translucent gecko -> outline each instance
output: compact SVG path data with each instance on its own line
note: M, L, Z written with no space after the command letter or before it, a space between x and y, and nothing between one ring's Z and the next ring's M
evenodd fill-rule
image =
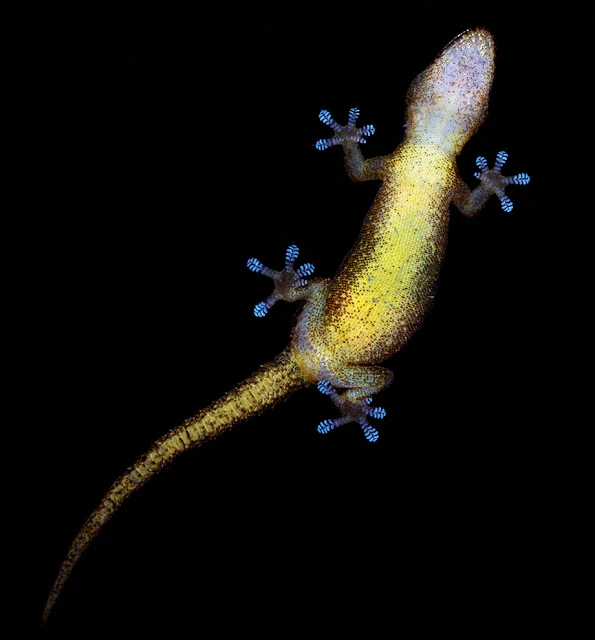
M374 405L374 397L392 383L393 373L379 364L400 350L412 338L431 306L446 247L450 204L454 204L466 217L477 215L492 193L499 197L503 211L511 212L513 205L505 190L508 185L526 185L530 177L524 172L509 178L500 174L508 154L499 151L492 170L483 156L477 159L479 185L472 190L459 178L455 159L485 119L496 61L493 34L483 28L473 28L456 37L411 84L407 96L405 136L400 146L390 155L365 159L360 148L375 131L371 124L357 128L358 109L350 109L345 127L338 124L327 110L320 111L320 120L332 130L333 136L315 143L318 150L343 147L347 176L354 181L372 180L381 182L376 198L365 218L358 238L333 278L312 278L314 266L308 263L296 268L299 251L294 244L286 250L284 267L278 271L268 268L255 258L249 258L247 268L272 280L274 292L254 309L255 316L264 318L278 301L302 302L286 349L221 398L162 437L115 482L74 539L51 590L42 618L45 623L73 567L87 546L125 500L179 454L202 443L284 399L300 389L314 384L331 401L338 415L321 420L317 429L322 435L348 423L358 423L368 441L377 442L380 433L370 420L385 418L385 409Z

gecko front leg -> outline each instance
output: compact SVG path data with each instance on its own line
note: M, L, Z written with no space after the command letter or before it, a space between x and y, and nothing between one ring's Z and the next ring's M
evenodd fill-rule
M513 203L505 192L505 187L512 184L525 185L529 183L531 177L524 172L513 176L502 176L501 170L508 157L507 151L498 151L493 169L489 169L486 158L480 156L475 160L479 170L473 175L481 181L473 191L458 177L457 181L453 203L465 216L470 217L474 216L482 209L489 197L493 194L498 196L503 210L508 214L513 208Z
M366 138L374 134L375 130L374 125L365 125L359 129L355 127L359 112L359 108L350 108L347 125L343 126L339 125L327 110L322 110L319 114L319 119L336 132L332 138L318 140L314 146L319 150L325 150L336 145L342 146L345 154L345 168L348 176L352 181L381 180L385 157L379 156L369 159L364 159L359 144L366 144Z

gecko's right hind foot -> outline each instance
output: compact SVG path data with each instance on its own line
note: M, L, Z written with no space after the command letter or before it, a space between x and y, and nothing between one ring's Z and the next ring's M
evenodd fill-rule
M357 422L361 427L367 440L371 442L376 442L379 437L379 433L368 421L367 417L372 417L378 419L383 419L386 415L386 411L381 407L373 407L369 406L373 400L369 397L365 398L359 402L353 402L344 395L340 395L332 385L326 380L320 380L317 386L319 391L325 395L329 396L333 402L339 409L342 415L340 418L332 419L327 419L319 423L317 429L319 433L325 434L339 426L353 422Z
M324 150L339 144L343 145L355 143L366 144L366 137L373 135L375 133L375 129L373 125L365 125L360 128L355 129L355 124L359 114L359 108L352 108L349 110L348 123L345 127L338 124L327 110L320 111L319 115L319 119L325 124L335 131L335 135L331 138L318 140L315 144L316 149L320 150Z
M307 263L295 270L293 266L300 252L296 245L290 245L286 251L284 269L280 271L272 270L265 266L257 258L248 258L247 267L255 273L259 273L273 280L275 288L272 294L264 301L257 304L254 309L254 315L258 317L264 317L277 300L294 301L305 298L307 294L305 290L308 284L307 278L313 274L315 269L313 263Z

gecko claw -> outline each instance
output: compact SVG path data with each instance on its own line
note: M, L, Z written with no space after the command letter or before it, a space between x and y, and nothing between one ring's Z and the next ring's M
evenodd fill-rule
M523 172L509 177L501 175L500 171L509 157L507 151L498 151L493 169L489 169L486 158L482 156L477 157L476 164L480 171L474 173L474 176L479 179L490 192L498 196L500 200L502 209L507 213L511 212L513 208L513 204L509 197L505 194L505 187L511 184L522 185L528 184L530 180L530 176Z
M364 435L369 442L375 442L379 439L379 434L377 430L373 427L367 423L361 425L364 432Z
M381 407L369 407L373 400L369 396L358 402L353 402L343 395L340 395L328 380L320 380L317 384L318 391L328 396L339 409L342 415L339 419L327 419L318 424L317 429L319 433L325 434L339 426L351 422L357 422L361 427L367 440L371 442L375 442L379 439L379 434L377 430L368 423L367 416L382 420L386 415L386 411Z
M326 434L336 426L335 421L336 420L329 419L325 419L325 420L319 423L317 429L318 432L322 434Z
M366 414L377 419L382 419L386 417L386 411L384 408L380 407L375 407L367 410L366 409Z
M340 418L336 419L327 419L320 422L317 428L318 433L325 434L331 430L348 422L349 420L345 418Z
M333 118L328 110L322 110L319 114L319 119L325 124L335 131L335 136L332 138L318 140L315 144L316 149L322 151L339 144L343 145L353 143L366 144L366 138L374 134L375 130L374 125L365 125L359 129L354 127L359 115L359 108L351 108L349 111L347 126L340 126Z
M314 273L315 268L312 263L306 263L294 271L294 265L299 255L299 248L295 245L290 245L285 252L285 261L284 270L278 271L268 268L259 260L255 258L249 258L246 265L250 271L261 274L273 280L275 287L273 293L264 301L257 304L254 308L254 315L259 318L264 317L275 303L280 300L293 301L307 297L307 290L303 291L307 286L309 282L307 278Z
M247 266L252 272L257 273L261 273L264 268L264 266L258 259L254 258L249 258L247 262Z
M331 396L334 395L338 395L336 391L332 386L328 380L320 380L317 384L318 390L325 395Z
M255 305L254 310L254 315L257 317L264 317L268 312L270 307L268 306L266 300Z

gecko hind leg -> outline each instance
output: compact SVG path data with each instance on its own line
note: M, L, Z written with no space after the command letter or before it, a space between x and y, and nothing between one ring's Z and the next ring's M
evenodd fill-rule
M254 308L254 315L258 317L264 317L275 303L280 300L291 302L307 298L311 293L307 277L313 274L315 269L313 263L307 263L295 270L293 266L300 252L296 245L290 245L286 251L285 258L285 266L283 270L279 271L268 268L255 258L249 258L246 265L252 272L261 274L273 280L275 288L272 294L264 301L257 304Z
M386 416L386 411L381 407L374 407L370 406L373 401L371 396L390 385L394 377L390 370L379 367L350 367L348 379L339 383L350 387L341 393L336 390L328 380L324 379L318 382L319 391L330 398L342 414L340 418L323 420L318 426L318 433L325 434L337 427L352 422L357 422L361 427L367 440L371 442L376 442L379 436L378 432L368 421L369 416L380 420Z

